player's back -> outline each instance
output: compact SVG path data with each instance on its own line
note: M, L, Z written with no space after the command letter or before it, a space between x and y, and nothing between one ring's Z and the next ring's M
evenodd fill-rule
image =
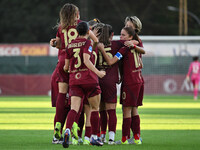
M190 65L191 73L192 73L192 77L199 76L200 74L200 62L196 61L194 63L193 61Z
M93 83L98 83L98 79L96 74L87 68L87 67L84 63L83 54L85 53L90 55L90 60L94 65L95 63L97 54L95 53L97 52L92 51L91 41L86 39L81 38L77 38L70 43L67 48L67 57L70 61L70 66L69 70L70 76L70 85L88 84Z

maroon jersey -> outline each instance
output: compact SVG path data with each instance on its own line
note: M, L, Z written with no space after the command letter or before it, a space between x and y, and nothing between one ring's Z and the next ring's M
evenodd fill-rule
M110 81L113 82L113 80L116 84L119 80L118 69L118 63L114 64L111 66L109 66L103 56L99 50L97 62L97 67L100 71L101 69L106 71L106 75L101 79L99 80L106 80L106 82ZM111 45L104 48L104 49L109 57L113 58L117 52L118 52L120 48L124 46L124 41L111 41Z
M122 47L119 51L115 56L120 60L123 56L123 62L122 60L123 68L123 75L122 79L123 85L127 85L134 84L143 83L143 78L141 74L141 64L142 66L140 59L139 53L137 53L134 49L130 49L126 47Z
M75 26L70 26L66 28L68 29L62 29L60 25L59 27L56 35L56 37L59 37L61 41L60 40L61 44L61 47L58 53L58 58L60 55L64 55L65 57L65 51L62 50L65 49L70 42L71 44L71 41L77 38L78 34L76 30L76 26L74 25ZM78 20L77 24L82 21L80 20Z
M70 78L69 85L73 85L88 84L98 83L98 78L96 74L94 72L87 68L83 61L83 54L85 53L90 55L90 61L95 65L97 58L97 48L94 52L92 49L91 41L86 39L81 38L77 38L77 39L72 41L68 46L66 50L66 59L68 59L70 60L70 64L69 68Z
M59 59L58 67L61 71L61 72L63 71L63 67L65 63L65 53L66 53L65 49L70 42L71 44L71 41L77 38L78 34L76 30L76 26L70 26L66 28L68 29L63 29L62 30L61 25L58 29L56 36L57 37L61 38L60 39L61 45L61 47L58 52L58 61ZM77 23L81 22L79 19Z

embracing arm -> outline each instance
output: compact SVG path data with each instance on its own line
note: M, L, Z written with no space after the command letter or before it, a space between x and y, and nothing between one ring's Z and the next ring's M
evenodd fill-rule
M101 43L99 43L98 46L98 48L101 52L104 58L108 64L108 65L112 65L116 63L119 59L115 56L112 58L109 57L106 53L104 49L104 45Z
M140 47L133 43L133 41L127 41L123 44L126 46L130 48L131 48L131 47L135 49L138 53L145 54L145 52L144 48Z
M96 73L98 77L103 78L105 75L105 71L100 71L94 66L90 60L90 55L86 53L83 53L83 57L84 63L87 67L89 69L95 73L95 75Z

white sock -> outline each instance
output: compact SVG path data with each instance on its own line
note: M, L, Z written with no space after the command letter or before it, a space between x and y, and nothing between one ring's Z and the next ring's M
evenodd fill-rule
M115 138L115 132L111 131L109 131L109 140L113 140L114 142Z

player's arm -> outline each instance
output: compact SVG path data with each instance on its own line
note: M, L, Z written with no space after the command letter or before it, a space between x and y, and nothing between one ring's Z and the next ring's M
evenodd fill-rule
M133 41L127 41L123 44L126 46L130 48L134 48L136 51L137 52L143 54L145 54L145 52L144 48L137 46L137 44L134 44Z
M68 72L69 68L69 59L65 59L65 64L63 68L65 72Z
M112 58L108 56L104 49L104 45L101 43L99 43L98 46L98 48L101 52L104 58L108 64L109 65L113 65L114 64L119 60L116 56L117 55L116 53L115 57Z
M69 55L67 51L69 49L66 49L65 60L65 64L63 68L64 71L67 72L68 72L69 68Z
M89 32L89 36L93 41L94 42L93 45L93 50L96 48L97 44L99 41L98 39L90 29Z
M59 49L61 48L61 41L59 37L57 37L50 40L50 45L53 47L55 47Z
M192 69L192 64L190 64L188 72L186 76L186 80L189 81L190 80L190 76Z
M105 71L100 71L94 66L90 60L90 55L86 53L83 53L83 57L84 63L87 67L89 69L95 73L95 75L96 73L98 77L102 78L106 75Z

